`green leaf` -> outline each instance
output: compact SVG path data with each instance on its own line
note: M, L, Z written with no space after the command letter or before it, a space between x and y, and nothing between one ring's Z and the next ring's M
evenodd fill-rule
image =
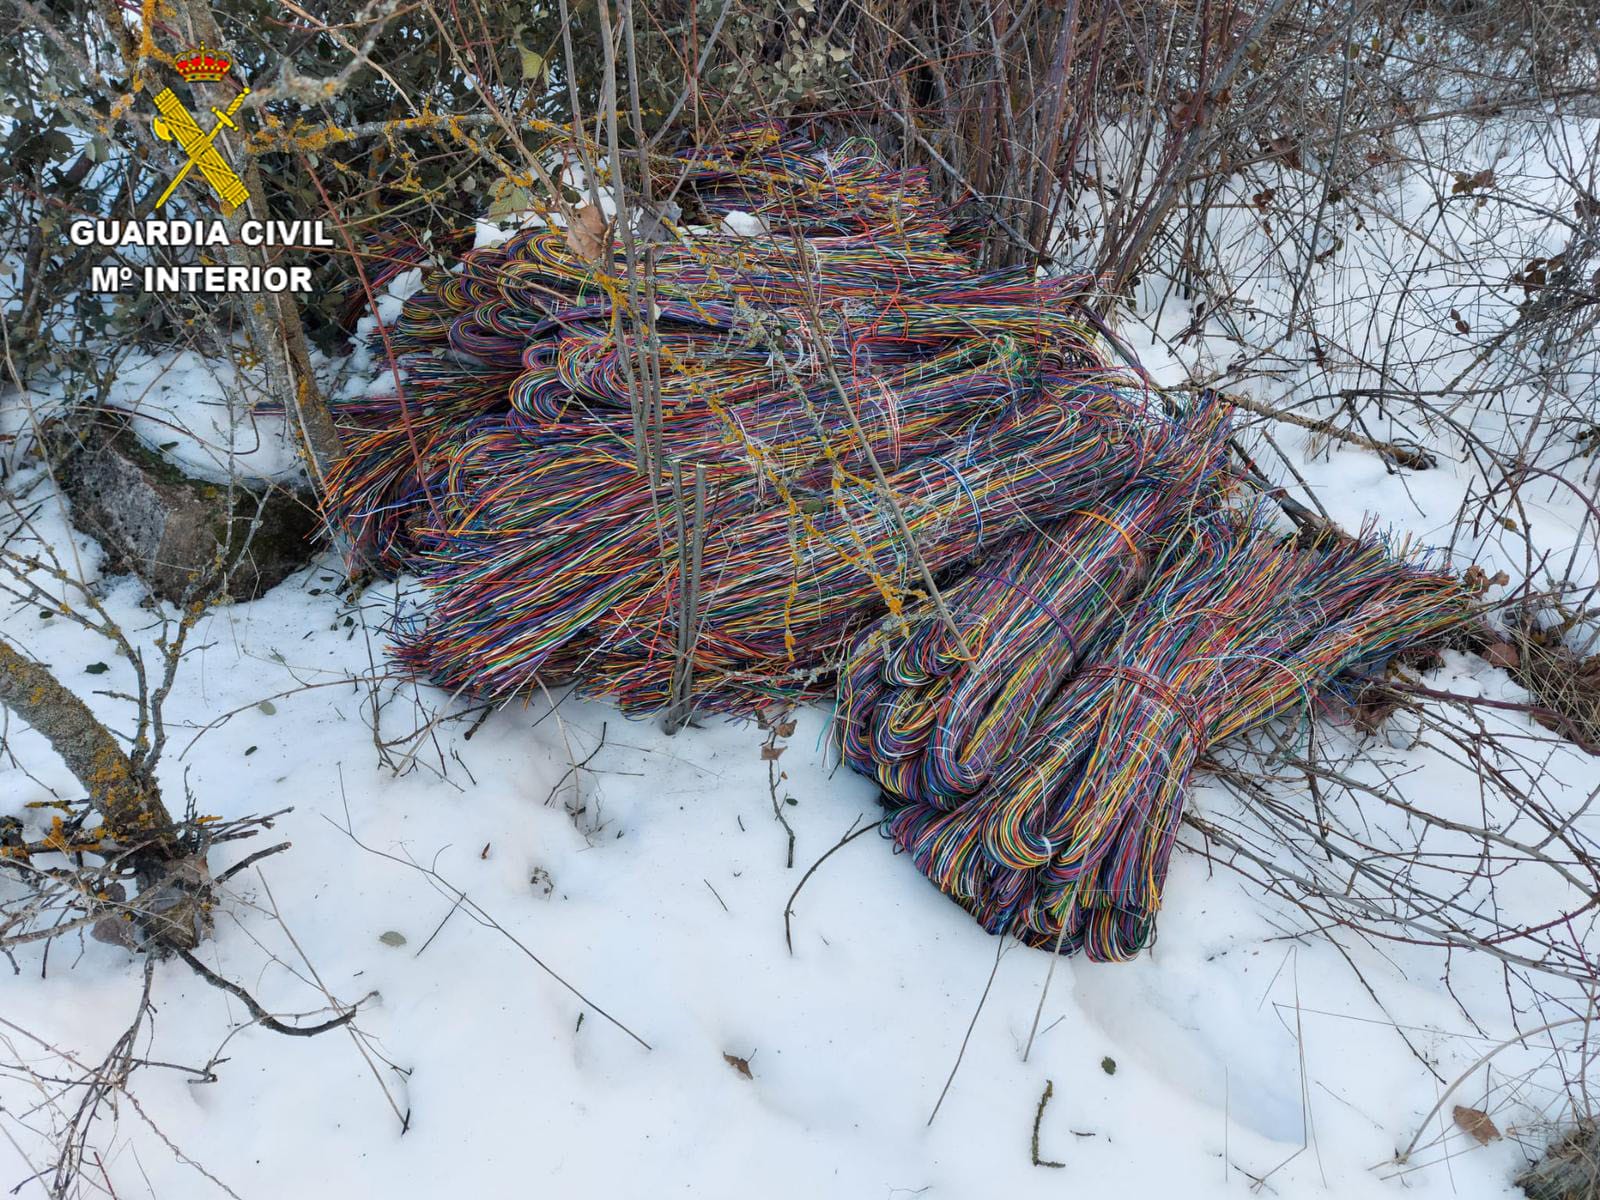
M277 711L276 707L271 700L262 700L257 706L262 713L269 716L275 715Z
M85 669L87 673L94 675L104 674L109 670L109 666L104 662L95 662L88 665Z
M520 186L505 187L503 184L496 187L495 196L488 210L488 216L492 219L527 210L531 207L531 197L527 189Z
M1116 1074L1117 1064L1115 1060L1109 1056L1104 1056L1101 1061L1101 1068L1108 1076Z

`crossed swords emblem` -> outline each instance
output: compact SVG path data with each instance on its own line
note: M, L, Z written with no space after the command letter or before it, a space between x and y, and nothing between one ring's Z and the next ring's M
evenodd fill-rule
M240 177L216 149L214 141L223 128L239 129L233 118L250 90L247 86L237 94L225 110L212 107L211 112L219 119L208 133L203 131L180 99L166 87L153 100L162 115L152 119L153 133L162 141L175 141L189 159L157 201L154 208L159 209L196 166L221 200L225 214L230 214L249 199L249 192Z

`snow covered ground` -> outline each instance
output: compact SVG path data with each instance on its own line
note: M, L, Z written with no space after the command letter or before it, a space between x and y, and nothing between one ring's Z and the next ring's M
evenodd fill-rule
M833 848L877 817L874 790L837 765L824 710L805 710L774 764L756 726L715 723L668 737L605 706L550 696L475 720L444 694L386 676L381 626L397 604L397 584L345 596L338 563L326 557L256 602L214 609L203 619L167 710L173 744L161 767L165 793L227 818L291 808L268 834L218 851L215 871L280 839L294 844L237 875L204 961L278 1013L325 1019L334 1003L362 1005L351 1028L294 1039L257 1027L239 1002L172 963L154 972L155 1023L140 1045L151 1065L92 1132L91 1189L120 1197L603 1197L1343 1196L1506 1196L1513 1176L1570 1113L1568 1028L1471 1068L1517 1031L1500 964L1416 946L1307 934L1304 914L1197 852L1177 857L1154 951L1126 966L1059 960L986 936L872 832ZM119 948L76 939L16 963L0 990L0 1183L26 1197L78 1098L49 1083L101 1059L132 1017L144 982L141 962ZM1433 544L1446 540L1475 482L1468 465L1445 458L1435 472L1396 475L1366 451L1325 447L1286 427L1277 439L1338 521L1355 527L1368 512ZM33 607L6 607L0 630L81 691L114 729L126 722L129 670L104 643ZM1327 723L1324 738L1406 772L1405 794L1428 810L1490 822L1492 800L1402 717L1373 739ZM25 465L10 484L29 493L43 537L75 552L122 626L148 647L155 631L137 583L98 573L98 548L68 529L59 497ZM5 811L76 791L38 736L10 724L0 778ZM1533 774L1564 811L1580 812L1600 785L1600 765L1569 746L1540 743ZM194 379L157 370L124 378L152 401L143 436L160 446ZM1502 670L1453 653L1428 686L1512 700L1527 698ZM1154 327L1131 335L1157 375L1183 375L1166 348L1190 315L1171 305ZM1501 898L1531 914L1572 906L1565 884L1536 875ZM1569 503L1555 498L1537 512L1541 545L1592 539ZM1485 1111L1503 1136L1482 1145L1450 1115L1457 1103ZM1193 804L1221 821L1238 816L1236 797L1204 782ZM1507 738L1548 737L1519 713L1481 715ZM1373 805L1373 839L1407 834L1405 815ZM268 428L265 473L290 470ZM433 726L378 755L374 707L383 739ZM1581 986L1551 982L1556 999L1583 1005ZM226 444L220 423L181 446ZM1600 837L1600 817L1581 813L1579 832ZM1502 566L1487 542L1465 559ZM1023 1055L1047 983L1037 1039Z
M216 1059L215 1082L152 1067L95 1137L116 1196L206 1196L206 1170L241 1196L601 1195L976 1196L1090 1190L1129 1195L1241 1195L1258 1180L1274 1195L1502 1195L1525 1154L1513 1136L1481 1148L1447 1116L1454 1102L1480 1106L1534 1149L1565 1103L1548 1078L1469 1080L1405 1168L1392 1163L1442 1088L1405 1039L1448 1081L1512 1031L1507 1021L1478 1028L1441 985L1442 955L1400 946L1346 948L1381 989L1381 1008L1339 951L1320 938L1291 939L1295 914L1196 854L1179 856L1155 951L1129 966L1058 963L1031 1057L1022 1058L1050 957L992 940L869 833L827 857L793 903L793 954L785 946L784 907L807 869L848 831L876 819L872 789L835 765L822 711L805 712L781 756L778 797L797 838L793 868L774 811L760 729L719 723L671 737L598 704L535 704L433 729L400 777L378 766L369 719L390 587L369 591L354 610L335 595L336 564L324 560L254 603L216 609L199 629L170 708L174 742L162 775L169 796L191 792L201 810L229 817L293 807L264 838L224 849L216 869L282 836L294 847L239 875L205 959L276 1012L300 1014L366 998L354 1031L294 1040L251 1026L242 1005L172 964L157 970L151 1058L198 1068ZM29 960L4 984L0 1145L8 1186L26 1176L65 1115L47 1087L24 1087L14 1063L47 1078L101 1057L132 1015L143 974L127 952L86 940ZM0 628L86 692L115 726L128 668L76 628L28 608L7 610ZM11 728L15 765L3 772L7 809L74 790L34 734ZM390 737L447 707L448 697L388 681L377 684ZM1482 661L1453 657L1434 685L1515 697L1517 688ZM1592 761L1563 750L1550 763L1576 804L1600 782ZM107 604L128 630L149 625L134 581L107 578ZM1475 1013L1494 1012L1498 975L1471 972ZM1384 506L1381 477L1366 489L1329 489L1353 508ZM44 527L66 540L57 500L40 484ZM972 1025L961 1066L933 1125L927 1122ZM1034 1119L1047 1082L1054 1092L1038 1124L1040 1167L1031 1162ZM1417 800L1446 800L1426 775L1412 777ZM534 956L592 1000L591 1009L542 969ZM1232 803L1207 786L1201 808ZM1505 1059L1506 1078L1538 1063ZM468 909L424 865L469 897Z
M164 777L173 795L187 784L203 810L230 817L294 806L273 831L295 845L241 875L204 958L276 1012L304 1012L368 996L356 1029L299 1041L251 1027L241 1006L174 965L157 971L153 1058L199 1067L219 1056L216 1083L153 1067L139 1075L139 1109L120 1104L117 1127L96 1130L117 1196L204 1196L210 1187L190 1159L243 1196L646 1196L973 1196L1111 1191L1125 1195L1240 1196L1259 1178L1276 1195L1383 1196L1404 1185L1420 1195L1501 1196L1523 1153L1510 1139L1481 1148L1446 1123L1416 1170L1387 1165L1437 1097L1437 1084L1392 1026L1397 1022L1449 1080L1509 1030L1476 1031L1438 984L1439 956L1396 949L1364 958L1385 984L1381 1010L1329 944L1283 937L1281 907L1190 854L1177 862L1157 948L1134 965L1058 964L1031 1059L1021 1057L1050 960L989 938L870 833L829 856L794 902L794 953L785 948L783 909L805 870L854 825L875 819L872 789L832 765L822 713L806 712L781 758L780 795L798 841L794 869L773 814L759 730L722 724L669 737L596 704L534 705L495 714L466 742L462 724L441 728L403 779L375 766L363 688L339 681L368 672L373 645L327 593L333 571L315 567L259 601L210 616L173 708L178 747ZM3 1054L49 1077L63 1055L95 1062L133 1013L143 976L127 952L88 942L55 950L46 976L33 960L5 984ZM60 1112L9 1076L3 1086L6 1183L21 1179ZM7 614L4 628L73 682L104 650L30 610ZM1475 1080L1458 1100L1488 1107L1503 1126L1535 1123L1545 1092L1489 1096ZM419 871L384 854L433 868L501 927L486 926ZM927 1123L993 970L993 983L943 1108ZM647 1050L540 970L534 954L650 1045ZM1061 1169L1031 1164L1033 1118L1047 1081L1055 1090L1039 1124L1039 1155ZM136 622L138 588L123 580L110 591L115 610ZM8 798L45 799L44 786L8 770ZM46 758L35 738L12 731L17 757L35 765ZM577 821L568 762L600 747L579 778ZM1474 671L1461 661L1443 682L1458 686ZM1572 755L1577 787L1597 773ZM115 662L98 687L127 683ZM241 842L217 868L259 845ZM410 1120L404 1134L384 1091ZM64 776L40 777L70 795Z

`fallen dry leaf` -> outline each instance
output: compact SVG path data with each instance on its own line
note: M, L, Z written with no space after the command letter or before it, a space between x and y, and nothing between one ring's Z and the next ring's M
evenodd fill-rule
M1486 168L1472 175L1462 172L1456 172L1451 191L1453 195L1471 194L1475 191L1494 188L1496 181L1495 173L1492 168Z
M1466 569L1462 577L1464 583L1470 593L1476 595L1481 594L1491 586L1503 586L1509 582L1509 577L1503 570L1498 572L1492 577L1480 566L1473 564Z
M1483 651L1482 657L1490 664L1507 669L1515 668L1520 663L1520 656L1515 646L1509 643L1500 642L1492 644Z
M754 1079L748 1059L724 1051L723 1057L728 1064L746 1079Z
M763 745L761 749L761 759L764 761L776 761L787 747L774 745Z
M608 224L600 210L591 204L576 210L566 230L566 243L574 254L587 261L593 262L601 257L609 240Z
M1453 1110L1453 1117L1456 1124L1482 1145L1501 1137L1500 1131L1490 1117L1480 1109L1457 1105Z
M1358 729L1367 734L1375 734L1400 706L1399 696L1391 689L1379 685L1366 687L1355 697L1350 709L1351 717Z

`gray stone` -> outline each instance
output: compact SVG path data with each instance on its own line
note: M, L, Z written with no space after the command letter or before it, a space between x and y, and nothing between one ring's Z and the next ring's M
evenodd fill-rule
M318 520L310 493L257 482L228 486L195 479L140 443L130 429L128 414L105 409L86 420L58 425L51 438L51 452L76 528L100 541L109 554L111 569L135 573L156 595L173 602L211 601L224 596L240 601L256 598L308 561Z

